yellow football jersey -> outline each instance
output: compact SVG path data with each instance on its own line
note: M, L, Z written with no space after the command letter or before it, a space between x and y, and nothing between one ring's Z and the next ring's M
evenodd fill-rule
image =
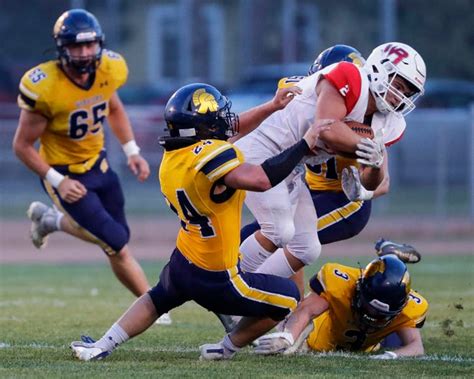
M71 81L60 67L57 61L49 61L32 68L22 77L19 88L18 104L20 108L30 111L39 112L48 119L48 125L40 140L40 155L51 165L66 165L80 163L94 157L104 148L104 138L103 123L109 112L108 102L114 92L126 82L128 74L128 69L124 58L115 52L104 50L102 56L100 64L96 71L94 83L89 89L82 88Z
M312 350L323 351L342 350L373 351L384 337L402 328L413 328L422 326L428 309L428 303L423 297L413 290L409 294L409 300L400 314L386 327L373 333L365 334L359 330L352 315L351 304L356 287L356 283L360 276L360 269L329 262L323 266L317 276L321 292L318 294L329 302L329 309L313 320L313 330L307 338L307 344Z
M359 165L355 159L342 157L343 156L336 156L331 158L327 161L319 165L306 165L306 170L305 179L308 185L311 190L342 192L342 187L341 180L342 170L352 165L358 167Z
M243 155L236 147L225 141L217 140L204 140L190 146L165 152L160 166L159 175L162 192L172 210L176 212L181 221L182 227L177 236L177 248L193 263L203 269L215 271L225 270L235 266L238 261L239 253L241 218L241 213L245 195L245 191L224 187L219 179L244 162Z

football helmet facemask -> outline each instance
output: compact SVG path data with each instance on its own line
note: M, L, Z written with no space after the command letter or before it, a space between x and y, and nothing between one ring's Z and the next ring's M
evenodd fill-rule
M308 72L308 75L311 75L320 70L332 64L344 61L353 63L361 68L365 64L365 60L362 56L360 52L356 49L347 45L339 44L328 48L321 52L311 66Z
M370 81L369 88L375 99L377 108L382 113L396 112L405 115L415 109L415 100L424 93L424 87L426 79L426 67L422 58L418 52L409 46L405 44L397 42L391 42L376 47L368 57L364 67L367 72ZM402 77L410 89L410 93L404 93L395 87L394 82L397 77ZM392 105L387 99L387 93L392 93L399 101L396 106Z
M80 74L89 73L93 73L99 65L102 53L105 36L98 21L94 15L82 9L72 9L65 12L59 17L54 26L53 33L53 37L55 41L58 57L62 65L68 66ZM76 57L71 55L68 49L68 46L92 42L98 42L96 53L90 56L82 57Z
M213 139L226 140L235 135L238 131L238 117L231 110L231 102L214 87L210 85L202 83L194 83L182 87L173 94L166 105L164 117L171 137L183 137L197 140L208 139Z
M394 255L386 255L376 259L369 263L363 271L360 279L358 280L352 306L359 326L362 330L371 331L378 330L388 325L403 309L407 302L410 289L410 277L405 264Z

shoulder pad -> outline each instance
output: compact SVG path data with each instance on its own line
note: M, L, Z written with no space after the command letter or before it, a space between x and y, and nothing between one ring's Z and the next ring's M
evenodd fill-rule
M324 291L332 296L336 296L340 293L343 293L351 290L358 278L357 269L339 264L335 263L326 263L320 270L317 276L317 278L322 287L323 287Z
M124 85L127 80L128 76L128 69L127 64L123 56L115 52L110 50L104 49L102 56L100 65L99 69L104 72L104 74L111 77L112 81L115 85L115 89L117 89Z
M347 114L351 113L357 102L361 94L362 82L362 78L360 70L356 65L348 62L341 62L337 64L329 66L329 71L324 70L323 73L324 78L330 82L338 91L344 99L347 110Z
M50 61L34 67L26 72L21 79L19 86L18 104L20 108L32 111L43 111L47 102L48 97L57 78L59 68L56 61Z
M414 290L411 290L409 294L409 298L407 303L402 312L411 320L412 320L415 326L420 327L423 325L429 306L429 305L426 299Z

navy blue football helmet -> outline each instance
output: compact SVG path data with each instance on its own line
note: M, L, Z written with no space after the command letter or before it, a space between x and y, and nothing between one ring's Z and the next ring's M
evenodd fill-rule
M364 66L365 60L357 49L347 45L339 44L328 48L321 52L311 66L308 72L308 75L311 75L320 70L332 64L344 61L350 62L355 64L360 67Z
M102 54L103 46L105 40L105 36L98 21L94 15L83 9L72 9L65 12L59 17L54 26L53 33L53 37L55 41L59 60L62 64L70 67L79 73L93 73L99 65ZM98 51L92 56L79 58L71 56L67 50L67 46L89 42L99 42Z
M231 110L231 102L214 87L210 85L202 83L194 83L182 87L173 94L166 104L164 117L171 137L184 137L198 140L205 139L213 139L226 140L236 134L238 130L238 118Z
M356 290L353 302L353 309L360 328L367 331L380 329L388 325L403 309L407 302L410 289L410 277L405 265L396 255L390 254L374 260L367 265L357 283Z

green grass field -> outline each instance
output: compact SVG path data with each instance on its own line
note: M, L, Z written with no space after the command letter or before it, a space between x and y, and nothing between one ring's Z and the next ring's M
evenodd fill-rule
M107 265L2 265L0 275L0 378L8 378L137 377L235 377L284 378L317 376L322 377L367 377L371 375L377 377L474 377L474 285L474 256L454 256L450 257L425 257L421 263L410 267L414 287L430 301L429 317L422 331L427 356L421 359L408 359L396 361L373 361L360 354L311 354L288 357L260 357L252 355L250 349L244 351L230 362L199 362L198 345L207 342L214 342L222 337L223 331L215 316L191 302L172 312L174 323L170 326L154 326L144 334L125 344L104 361L87 363L74 360L68 347L70 342L78 339L82 333L98 338L132 302L133 298L115 279ZM144 263L146 271L152 283L157 278L162 265L158 263ZM355 265L358 259L348 258L337 261ZM318 266L306 270L308 275L316 271ZM364 266L370 258L359 258Z

